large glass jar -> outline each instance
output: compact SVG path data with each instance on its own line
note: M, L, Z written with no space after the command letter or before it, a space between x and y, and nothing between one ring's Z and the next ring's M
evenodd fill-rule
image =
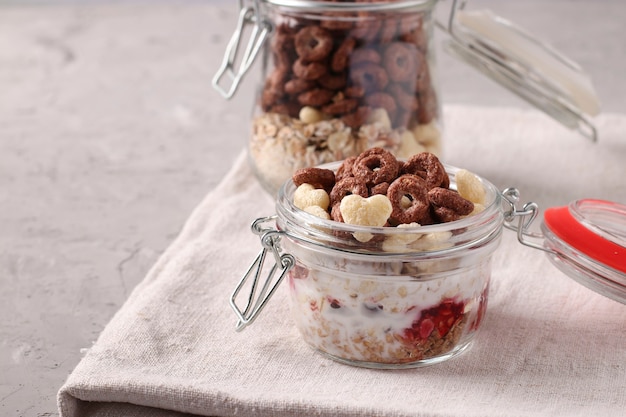
M439 154L440 148L441 114L435 75L434 49L432 42L434 0L313 1L264 0L256 3L258 17L268 26L269 34L263 41L262 81L255 101L249 150L252 165L257 176L268 191L274 193L297 169L345 159L371 147L383 147L399 157L407 157L423 151Z
M434 18L433 13L437 0L241 0L239 22L212 85L225 97L230 98L258 55L262 56L262 78L255 98L249 151L250 159L257 176L268 191L275 193L282 183L297 169L347 158L371 147L383 147L399 157L407 157L425 150L440 156L442 119L433 41ZM452 0L447 24L436 24L447 36L444 49L570 128L593 140L597 140L597 132L589 117L598 113L599 103L589 77L576 65L549 46L509 21L486 10L467 10L467 0ZM251 32L245 49L243 38L247 28ZM223 89L221 83L225 79L231 82L230 88Z

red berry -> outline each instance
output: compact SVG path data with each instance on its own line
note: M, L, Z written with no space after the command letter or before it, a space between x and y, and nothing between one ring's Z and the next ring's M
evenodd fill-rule
M435 328L435 326L432 320L428 318L422 320L419 329L419 334L422 339L427 339Z
M453 299L445 299L438 305L421 311L416 320L414 320L411 327L404 330L403 335L408 342L420 340L426 340L436 330L439 337L444 337L450 330L463 316L464 306L464 302L457 302ZM408 311L414 310L412 306Z

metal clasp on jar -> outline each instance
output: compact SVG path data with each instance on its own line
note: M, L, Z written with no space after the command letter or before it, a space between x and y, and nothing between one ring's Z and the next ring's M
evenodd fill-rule
M519 242L526 246L546 252L551 253L555 252L545 247L541 244L533 242L532 239L543 241L544 235L530 231L530 227L539 214L539 208L537 204L533 202L525 203L520 209L517 205L520 199L520 192L515 188L508 188L501 192L504 203L508 205L508 209L504 211L504 227L511 230L515 231ZM517 218L517 224L513 223Z
M234 95L242 79L254 62L268 35L272 29L272 25L266 20L262 18L259 6L259 0L254 0L251 2L244 0L239 0L239 5L240 11L236 28L230 40L227 45L222 63L212 81L213 87L225 98L229 99ZM243 54L238 68L236 68L239 51L240 47L243 43L241 39L245 29L251 29L251 33L247 45ZM223 88L221 84L224 76L228 76L231 83ZM254 3L250 5L245 5L247 3Z
M270 227L263 227L267 223L275 220L276 216L257 218L251 226L252 232L260 237L261 243L263 248L239 282L231 296L230 304L239 319L235 330L240 331L253 322L273 295L287 273L295 264L295 258L290 254L281 254L279 243L283 232ZM238 307L236 299L248 281L251 289L244 307ZM261 276L268 251L274 255L274 263L267 274L267 278L263 281Z

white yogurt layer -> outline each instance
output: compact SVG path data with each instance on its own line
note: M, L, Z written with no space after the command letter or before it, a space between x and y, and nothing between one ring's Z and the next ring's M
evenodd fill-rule
M439 355L451 350L476 328L479 311L486 299L486 293L490 275L490 259L445 273L439 273L429 280L400 276L358 276L339 271L332 271L307 268L301 264L289 277L295 319L304 339L313 347L334 356L349 360L388 363L404 363ZM443 302L454 305L461 309L460 317L449 319L455 321L456 331L451 330L442 336L431 332L429 339L407 340L407 329L412 329L422 316L422 311L435 308ZM422 332L428 337L429 323L424 323Z

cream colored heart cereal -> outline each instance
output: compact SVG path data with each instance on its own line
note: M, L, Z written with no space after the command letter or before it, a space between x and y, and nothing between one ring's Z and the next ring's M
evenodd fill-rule
M476 175L465 169L460 169L456 174L457 190L461 196L475 204L484 205L485 203L485 190L482 184Z
M325 209L321 207L316 205L312 205L305 208L304 209L306 212L321 218L323 219L330 220L330 215Z
M388 252L402 253L406 253L416 250L409 246L410 245L419 239L424 235L418 232L408 234L404 234L391 235L386 238L383 243L382 247L383 251ZM417 223L411 223L409 224L401 224L396 227L401 229L405 228L416 228L421 226Z
M452 233L447 231L442 232L434 232L425 234L421 239L414 241L411 245L412 250L427 251L443 250L452 246L450 239L452 237Z
M341 200L340 207L341 214L345 223L362 226L369 226L380 227L385 225L392 211L392 206L390 200L384 195L379 194L366 198L353 194L345 197ZM365 232L356 232L352 235L360 242L366 242L372 239L373 234Z
M387 197L379 194L366 198L356 195L348 195L341 200L340 210L345 223L356 225L381 227L385 225L391 213L392 209L391 203Z
M304 183L297 188L294 194L294 205L300 209L304 210L308 207L317 206L324 210L326 210L331 202L328 193L322 189L316 189L312 184Z

